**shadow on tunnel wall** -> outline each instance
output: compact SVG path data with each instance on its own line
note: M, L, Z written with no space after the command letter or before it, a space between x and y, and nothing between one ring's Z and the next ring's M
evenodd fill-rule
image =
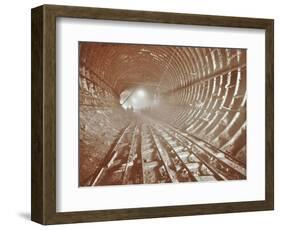
M100 43L93 42L79 42L79 120L80 127L79 166L79 186L170 183L187 182L240 180L246 179L246 50L233 48L168 46L156 45Z

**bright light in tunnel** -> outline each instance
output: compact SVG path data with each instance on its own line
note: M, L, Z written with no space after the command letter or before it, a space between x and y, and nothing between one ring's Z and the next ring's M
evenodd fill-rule
M120 97L120 103L124 109L132 109L135 111L145 108L151 107L153 104L153 97L148 89L140 88L133 88L135 89L130 89L123 92L122 93Z
M143 89L139 89L136 93L139 98L141 98L145 97L146 94L144 90Z

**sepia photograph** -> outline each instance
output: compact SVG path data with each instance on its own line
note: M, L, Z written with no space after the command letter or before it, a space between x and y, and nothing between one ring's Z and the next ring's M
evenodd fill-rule
M79 53L79 165L79 187L93 186L171 183L198 182L209 182L239 180L245 180L247 164L246 139L247 124L246 113L246 70L247 66L246 61L247 49L224 47L203 47L141 44L132 44L89 42L80 41L78 45Z

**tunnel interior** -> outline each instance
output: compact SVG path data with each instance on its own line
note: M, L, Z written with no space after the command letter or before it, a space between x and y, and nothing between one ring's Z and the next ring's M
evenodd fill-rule
M80 130L79 145L79 186L133 184L229 180L246 179L246 50L234 48L199 47L129 44L122 44L87 42L79 42L79 126Z

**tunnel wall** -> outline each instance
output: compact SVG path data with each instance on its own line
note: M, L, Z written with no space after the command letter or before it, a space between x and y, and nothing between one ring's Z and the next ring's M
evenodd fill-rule
M192 80L183 76L182 72L186 72L186 67L177 62L178 68L174 70L177 78L171 78L169 84L171 88L161 93L160 105L154 109L153 114L160 114L159 118L179 129L194 135L230 154L237 159L245 163L246 161L246 50L218 49L208 49L200 55L192 53L198 56L188 60L193 60L190 66L194 66L192 72L197 73Z
M79 81L79 87L80 91L79 95L80 113L80 155L80 179L79 177L80 185L85 184L89 177L94 174L97 168L96 168L102 161L105 157L116 137L117 138L121 130L125 127L128 121L125 117L129 115L120 107L118 95L101 79L84 66L80 66Z

